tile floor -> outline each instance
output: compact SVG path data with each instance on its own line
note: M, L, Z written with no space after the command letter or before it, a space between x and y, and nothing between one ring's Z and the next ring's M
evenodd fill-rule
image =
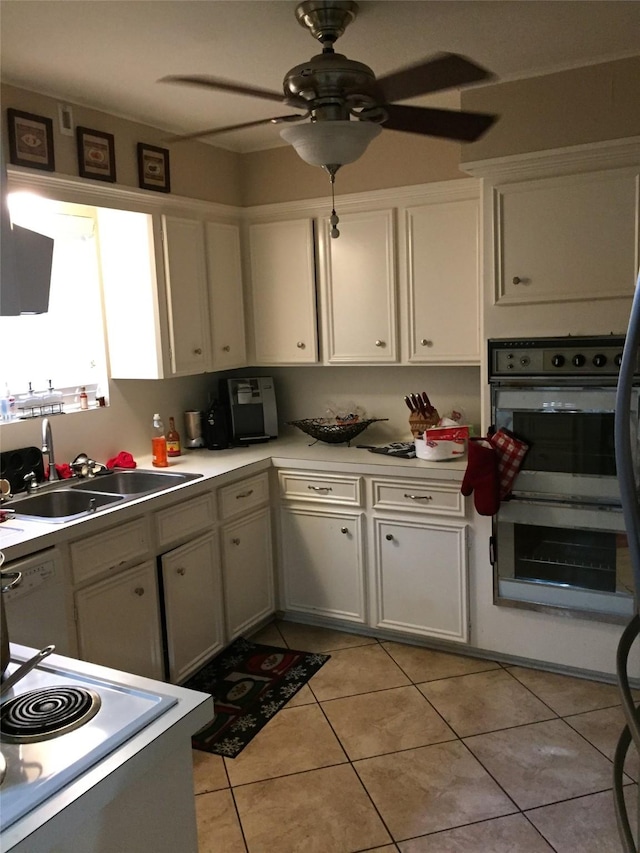
M623 722L617 687L596 682L292 623L276 622L253 637L268 644L331 654L331 659L234 760L194 751L194 774L200 853L393 853L620 853L612 800L612 753ZM627 764L627 804L634 821L640 763L632 747Z

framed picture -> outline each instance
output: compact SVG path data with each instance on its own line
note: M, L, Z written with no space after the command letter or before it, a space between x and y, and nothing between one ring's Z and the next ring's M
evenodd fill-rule
M76 132L79 176L110 182L116 182L114 135L78 126Z
M163 192L170 192L169 150L144 143L137 143L137 151L139 186L141 188Z
M55 171L53 140L53 119L10 108L7 111L10 160L12 164L50 171Z

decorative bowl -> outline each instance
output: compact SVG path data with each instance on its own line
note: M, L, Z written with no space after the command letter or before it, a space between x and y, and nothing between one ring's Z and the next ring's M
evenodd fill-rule
M360 420L347 423L337 422L333 419L323 418L311 418L288 422L316 440L328 443L348 443L367 428L371 424L379 421L388 420L387 418L377 418Z

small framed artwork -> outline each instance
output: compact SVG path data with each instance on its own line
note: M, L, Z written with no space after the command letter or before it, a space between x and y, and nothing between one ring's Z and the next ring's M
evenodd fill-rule
M53 121L49 118L10 108L7 109L10 162L15 165L24 166L49 171L55 171L53 140Z
M76 132L79 176L110 182L116 182L114 135L78 126Z
M139 186L141 188L163 192L170 192L169 150L144 143L137 143L137 151Z

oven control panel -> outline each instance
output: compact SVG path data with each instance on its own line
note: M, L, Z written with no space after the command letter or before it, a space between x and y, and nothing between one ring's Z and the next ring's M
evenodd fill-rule
M542 338L517 340L497 339L489 340L489 378L513 376L566 377L589 376L616 378L619 372L624 344L624 336L580 337ZM638 373L638 360L636 359L636 373Z

